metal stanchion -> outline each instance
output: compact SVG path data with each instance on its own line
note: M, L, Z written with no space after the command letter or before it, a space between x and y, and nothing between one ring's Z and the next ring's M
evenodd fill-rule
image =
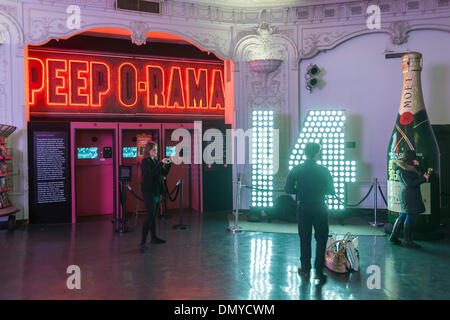
M140 201L136 196L135 199L135 210L134 229L136 229L137 225L138 215L143 212L144 214L148 213L146 211L146 209L144 205L145 210L141 210L141 205ZM139 193L140 193L141 189L141 184L139 183L141 180L141 166L140 168L141 163L138 159L137 166L137 179L136 192ZM128 186L128 188L130 191L132 190L130 186Z
M240 196L242 184L241 183L240 177L238 174L237 181L237 187L236 204L235 223L233 227L228 227L227 230L233 232L233 233L242 231L242 228L238 226L239 207L240 205Z
M377 202L378 186L378 182L377 178L374 178L373 186L374 192L374 221L368 223L374 227L382 226L385 224L383 223L378 223L377 220Z
M174 229L180 230L184 230L189 229L189 226L183 224L183 181L181 178L180 183L180 189L181 187L180 194L180 223L177 225L173 226Z
M126 223L126 202L127 184L127 180L122 180L119 182L120 194L120 204L118 210L118 214L117 218L115 222L116 229L114 230L118 233L124 233L131 232L131 229L127 228Z
M169 192L167 185L167 177L163 177L163 187L162 200L160 206L161 213L160 214L160 219L165 220L167 220L171 218L167 216L167 196Z

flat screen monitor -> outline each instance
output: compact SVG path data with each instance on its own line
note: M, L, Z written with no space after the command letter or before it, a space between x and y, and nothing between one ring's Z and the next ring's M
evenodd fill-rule
M123 147L122 150L122 157L125 158L136 158L137 156L137 147Z
M165 155L167 157L175 157L176 155L176 146L166 146L166 150Z
M98 148L96 147L78 147L77 150L77 159L97 159L98 157Z

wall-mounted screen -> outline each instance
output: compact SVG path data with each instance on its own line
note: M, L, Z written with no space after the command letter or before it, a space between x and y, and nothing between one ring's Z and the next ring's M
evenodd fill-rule
M97 159L98 157L98 148L96 147L78 147L77 150L77 159Z
M176 156L176 146L166 146L166 150L165 155L167 157L172 157Z
M122 157L125 158L136 158L137 156L137 147L123 147L122 150Z

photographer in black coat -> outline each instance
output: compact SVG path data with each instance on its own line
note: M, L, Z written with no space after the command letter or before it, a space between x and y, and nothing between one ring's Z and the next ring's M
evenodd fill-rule
M146 146L144 152L144 158L140 164L141 170L141 175L143 179L141 186L142 191L147 213L143 226L140 248L141 252L144 252L149 248L145 245L148 232L151 231L151 243L161 244L167 242L157 237L156 232L156 208L161 201L161 195L164 191L163 181L163 177L168 175L171 166L171 162L170 158L165 158L160 162L156 156L157 154L157 145L153 142L149 142Z
M422 198L420 188L421 184L428 181L429 177L428 173L423 173L418 169L419 163L417 159L415 151L409 150L403 154L402 158L395 160L393 164L393 169L396 170L397 175L402 185L399 193L399 197L401 205L401 214L396 220L394 224L390 238L390 241L401 245L401 241L398 239L399 229L404 221L404 247L420 248L421 246L413 242L413 235L412 228L417 214L425 212L425 207Z
M328 169L316 162L320 157L320 145L316 143L308 143L305 148L305 153L307 160L303 163L292 168L288 175L284 190L289 194L296 194L298 213L298 229L300 240L300 258L301 266L298 270L299 275L305 278L310 278L311 260L311 247L312 227L314 227L316 243L316 256L315 260L316 278L322 281L326 280L323 270L325 263L325 254L328 237L329 228L328 219L328 210L325 202L326 196L335 194L334 184L333 179Z

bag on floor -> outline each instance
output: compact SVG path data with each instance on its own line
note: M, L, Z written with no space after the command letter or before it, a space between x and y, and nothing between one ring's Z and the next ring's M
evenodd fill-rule
M346 273L355 268L352 267L356 267L359 271L359 259L355 259L355 251L352 251L351 254L352 258L350 260L347 256L348 250L353 250L348 248L350 242L351 244L357 236L347 233L342 240L337 240L335 235L331 236L328 240L327 245L325 256L325 264L328 269L334 272L339 273ZM353 249L356 243L356 241L353 245ZM353 266L351 262L353 260Z
M357 236L353 236L349 242L347 244L346 255L347 253L347 259L349 260L350 264L352 270L358 272L360 268L359 246L359 241Z

